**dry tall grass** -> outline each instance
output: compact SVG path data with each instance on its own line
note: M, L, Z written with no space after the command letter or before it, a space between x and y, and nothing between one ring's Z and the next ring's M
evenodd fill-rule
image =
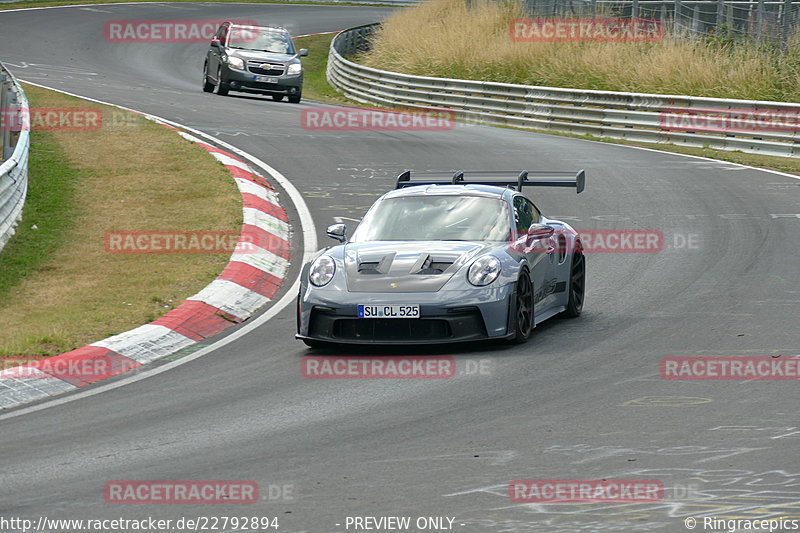
M670 37L654 43L570 43L514 42L509 35L509 23L516 18L526 18L520 3L491 0L432 0L414 7L399 11L384 23L371 51L358 60L369 66L419 75L495 81L536 85L653 93L787 101L800 101L800 52L796 46L785 54L777 50L711 40L695 41Z

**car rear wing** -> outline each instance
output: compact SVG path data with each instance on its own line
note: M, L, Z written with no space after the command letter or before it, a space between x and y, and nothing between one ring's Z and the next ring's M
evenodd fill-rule
M475 184L515 187L518 192L525 186L558 187L575 187L578 193L583 192L585 185L585 171L581 170L576 173L566 172L536 171L466 171L459 170L448 176L443 173L416 173L412 179L411 170L406 170L397 177L396 189L420 185Z

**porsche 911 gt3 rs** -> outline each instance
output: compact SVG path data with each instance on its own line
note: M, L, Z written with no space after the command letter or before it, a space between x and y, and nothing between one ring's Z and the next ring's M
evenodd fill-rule
M341 243L323 250L303 269L297 305L297 337L310 346L328 343L424 344L496 339L525 342L537 324L556 315L575 317L582 313L585 285L585 260L579 234L565 222L545 217L521 191L528 186L575 187L580 194L586 181L583 169L576 174L559 172L456 172L453 176L401 173L395 189L378 198L348 240L344 223L328 227L327 234Z

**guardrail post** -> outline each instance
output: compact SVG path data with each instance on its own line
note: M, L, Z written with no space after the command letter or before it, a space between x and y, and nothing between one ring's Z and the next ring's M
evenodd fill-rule
M727 36L729 38L733 38L735 30L734 7L732 3L727 4L727 25L728 29Z
M792 6L792 0L784 0L782 18L782 48L785 49L788 47L788 41L791 24Z
M692 17L692 23L690 32L693 37L695 37L703 33L699 30L700 22L700 16L699 18L700 10L700 5L694 5L692 9L693 10Z
M20 134L18 100L16 92L12 87L11 90L6 92L5 104L4 108L6 112L7 121L5 129L9 130L3 135L6 139L6 143L3 148L3 161L8 159L13 155L17 140Z
M764 0L759 0L758 5L757 12L756 41L759 46L762 42L765 4Z
M638 18L639 10L639 0L633 0L632 5L632 7L631 18L634 19Z

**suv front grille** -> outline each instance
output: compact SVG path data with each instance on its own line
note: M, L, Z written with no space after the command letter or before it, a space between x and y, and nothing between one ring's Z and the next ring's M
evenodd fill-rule
M252 73L260 75L277 76L282 76L284 73L286 68L284 64L267 61L249 60L247 64L248 70ZM270 68L263 68L267 66Z

